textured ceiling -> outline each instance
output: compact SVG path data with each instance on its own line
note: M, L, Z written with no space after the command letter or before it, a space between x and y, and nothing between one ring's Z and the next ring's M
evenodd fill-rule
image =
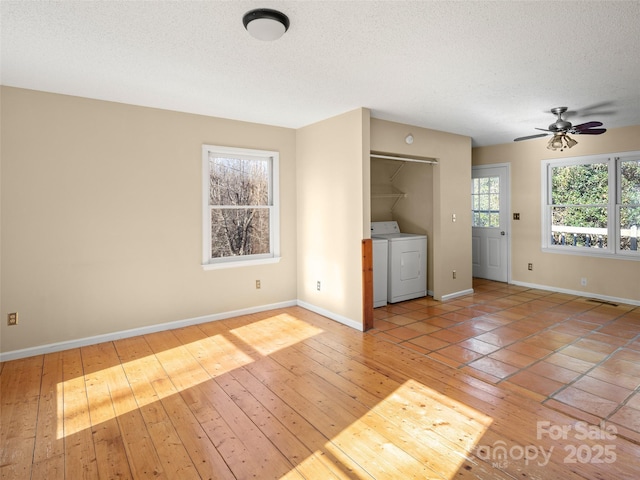
M549 108L568 105L571 121L601 120L608 128L640 124L640 1L536 1L526 2L504 1L173 1L45 2L1 0L0 7L2 36L0 81L5 85L296 128L360 107L369 107L375 117L471 136L475 146L511 142L515 137L538 133L533 127L546 127L555 120ZM278 8L292 20L290 30L277 42L262 42L251 38L241 25L244 12L257 7Z

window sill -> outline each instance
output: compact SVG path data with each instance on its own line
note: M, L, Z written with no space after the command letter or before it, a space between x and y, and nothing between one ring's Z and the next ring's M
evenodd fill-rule
M640 254L624 254L618 253L618 254L600 250L594 249L587 250L580 247L574 248L562 248L542 247L542 253L563 254L577 256L588 257L605 258L615 260L623 260L640 261Z
M279 263L281 258L282 257L274 257L258 259L240 260L235 261L219 262L206 264L202 264L202 269L206 271L251 266Z

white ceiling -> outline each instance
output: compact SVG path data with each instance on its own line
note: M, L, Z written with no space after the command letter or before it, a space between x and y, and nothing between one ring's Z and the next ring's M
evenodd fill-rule
M538 133L533 127L547 127L555 118L548 109L563 105L575 112L567 118L574 123L600 119L608 128L640 124L640 1L271 1L133 1L53 2L1 0L0 8L2 33L0 82L4 85L296 128L360 107L369 107L374 117L470 136L476 146L510 142L516 137ZM244 12L259 7L279 9L291 19L291 29L277 42L261 42L249 36L241 23Z

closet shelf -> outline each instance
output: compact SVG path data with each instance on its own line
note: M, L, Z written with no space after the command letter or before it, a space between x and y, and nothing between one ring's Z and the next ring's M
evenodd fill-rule
M393 194L375 193L371 195L374 198L404 198L408 196L408 194L404 193Z
M401 191L392 185L390 184L383 184L381 185L376 185L372 186L371 193L372 197L385 198L391 198L406 197L407 195L406 193Z
M372 199L396 199L391 208L391 211L393 211L398 202L402 198L406 198L408 194L399 190L392 185L376 185L372 187L371 196Z

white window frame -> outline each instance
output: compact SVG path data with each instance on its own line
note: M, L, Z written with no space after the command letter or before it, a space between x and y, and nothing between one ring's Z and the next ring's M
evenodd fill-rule
M202 145L202 266L204 270L210 270L277 263L280 259L280 224L279 191L279 152L275 151L249 149L214 145ZM267 208L269 209L270 228L269 237L270 252L265 254L215 258L211 258L211 208L209 204L210 184L209 177L210 173L209 164L210 154L230 155L236 157L270 158L270 204Z
M607 154L544 160L542 161L541 176L542 208L541 218L542 248L543 252L632 260L640 261L640 251L626 251L620 249L620 236L619 219L621 184L621 162L640 159L640 151ZM551 172L553 167L557 167L592 164L593 163L606 163L608 170L607 234L608 242L607 248L600 249L591 247L556 245L551 242L552 226Z

